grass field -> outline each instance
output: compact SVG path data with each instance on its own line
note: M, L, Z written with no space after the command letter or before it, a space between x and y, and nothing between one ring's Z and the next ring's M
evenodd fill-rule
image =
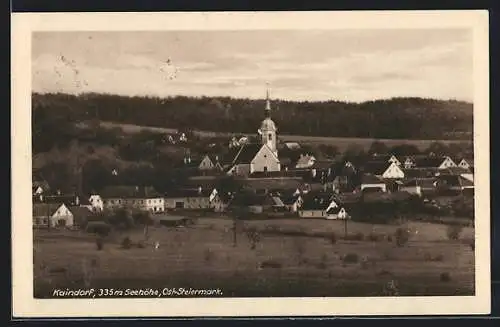
M299 228L309 231L328 231L337 234L336 244L325 238L275 235L262 235L254 250L246 233L238 233L236 246L233 245L232 220L221 218L199 218L194 226L181 228L167 227L151 227L145 248L122 249L120 243L126 235L135 243L143 239L142 229L115 233L107 237L102 251L97 251L95 236L77 231L34 231L34 277L36 297L50 297L54 288L72 288L85 287L122 289L127 288L154 288L177 287L200 289L220 288L225 296L247 297L266 296L377 296L398 294L402 296L433 295L474 295L474 252L465 240L473 239L473 228L464 228L459 240L452 241L447 238L447 226L427 223L410 223L409 227L413 232L409 242L401 248L386 237L393 234L398 226L348 222L348 233L376 234L384 237L376 241L367 239L359 241L342 239L345 223L338 221L290 219L249 221L245 222L246 228L266 229L278 225L285 228ZM156 251L152 245L158 241L160 245Z
M330 145L335 145L342 152L349 146L353 145L368 149L375 139L369 138L354 138L332 137L307 136L293 135L284 135L280 134L279 137L283 142L298 142L302 144L321 145L319 144ZM420 150L424 150L433 142L438 141L445 144L458 143L470 143L473 141L455 140L409 140L387 139L376 139L379 141L383 142L389 147L402 144L408 144L417 146ZM110 128L119 127L126 133L136 133L142 130L147 130L160 133L174 133L178 130L171 128L166 128L143 126L128 124L124 124L109 122L101 122L101 126ZM218 133L206 131L196 131L195 134L204 137L229 136L232 134L226 133Z

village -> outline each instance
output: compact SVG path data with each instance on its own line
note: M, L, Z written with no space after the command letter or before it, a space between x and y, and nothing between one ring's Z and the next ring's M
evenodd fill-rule
M187 152L182 161L176 164L176 169L189 177L179 185L166 192L158 192L154 187L146 185L108 185L98 192L90 194L73 193L69 194L53 188L43 179L33 179L33 227L39 229L76 229L92 231L95 226L100 226L110 221L107 217L123 211L123 216L146 215L150 223L182 224L186 217L195 216L199 217L210 216L247 219L292 218L301 219L354 220L368 221L379 213L390 220L398 218L415 219L420 216L430 216L435 219L440 216L457 216L468 218L473 224L474 166L473 156L455 157L451 155L431 153L399 156L392 153L373 153L362 162L317 159L314 153L305 150L299 142L280 142L277 126L272 118L272 108L268 90L263 119L254 138L231 138L227 145L228 149L226 155L211 154L192 156ZM181 133L178 142L186 142L186 135ZM113 170L109 174L118 175L119 171ZM175 142L170 135L168 142Z

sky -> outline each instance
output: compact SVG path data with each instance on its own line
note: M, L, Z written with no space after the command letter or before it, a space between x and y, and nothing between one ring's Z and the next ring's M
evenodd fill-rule
M371 30L298 30L216 31L100 32L35 32L32 39L32 87L34 92L63 92L68 93L97 92L125 95L147 95L164 97L177 95L198 96L228 96L240 98L264 98L269 84L271 97L284 100L315 101L332 100L358 102L395 97L419 97L473 101L472 33L467 30L409 29Z

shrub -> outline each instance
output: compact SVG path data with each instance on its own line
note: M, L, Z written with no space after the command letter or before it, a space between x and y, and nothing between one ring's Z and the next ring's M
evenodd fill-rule
M345 241L346 240L359 241L363 241L364 239L364 234L360 232L359 232L355 234L348 234L344 236Z
M215 254L210 248L206 248L204 252L204 258L205 262L210 263L215 259Z
M368 234L367 239L372 242L378 242L384 239L383 235L378 234L371 232L372 233Z
M444 282L448 282L451 281L451 277L449 273L448 272L444 272L440 274L440 281Z
M103 237L108 235L111 231L111 227L110 225L103 222L90 222L87 224L86 231L89 233L93 233Z
M337 242L337 237L335 233L333 231L330 235L329 239L330 239L331 244L336 244Z
M449 240L458 240L463 229L463 227L458 225L454 225L452 226L448 226L447 231L447 235Z
M136 244L137 248L145 248L145 245L143 241L140 241Z
M127 236L128 237L123 238L121 245L123 249L130 249L132 245L132 243L131 239Z
M387 235L387 240L388 242L392 242L393 240L392 235Z
M282 263L276 260L270 259L265 261L264 261L260 263L260 268L280 268L282 267Z
M253 230L248 230L247 232L247 236L249 240L251 245L251 249L253 250L257 247L256 246L260 240L260 235L257 231Z
M102 250L104 246L104 242L102 238L97 238L95 242L96 242L96 246L98 251L101 251Z
M397 228L397 229L395 233L396 242L397 246L401 247L407 244L409 240L410 234L408 230L408 229L399 227L401 228Z
M352 263L358 263L359 261L359 256L355 253L347 253L342 259L343 263L347 264Z

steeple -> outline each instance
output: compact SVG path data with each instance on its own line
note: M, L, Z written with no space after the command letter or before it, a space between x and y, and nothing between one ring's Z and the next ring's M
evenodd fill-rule
M266 92L266 99L265 116L266 118L270 118L271 113L271 109L269 93L269 83L266 83L267 87Z

